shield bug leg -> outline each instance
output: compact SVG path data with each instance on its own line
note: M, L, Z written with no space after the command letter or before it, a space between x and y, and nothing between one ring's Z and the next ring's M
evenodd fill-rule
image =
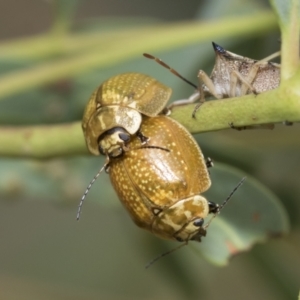
M197 91L191 95L188 99L185 99L177 100L171 103L168 107L169 110L172 110L173 107L185 105L190 104L192 104L199 100L200 96L200 95L199 91Z
M207 91L207 93L208 93L218 99L220 99L224 96L218 92L216 88L215 84L211 78L204 72L206 71L200 70L199 69L198 76L200 84L200 86L203 86L203 83Z
M200 94L199 98L199 102L195 107L192 114L192 117L196 119L196 113L199 109L201 105L205 102L205 99L204 90L201 84L200 84L198 88L199 94Z
M240 80L241 84L241 91L240 96L246 95L249 89L253 94L257 95L258 94L255 89L252 85L251 83L253 82L255 76L256 76L259 67L260 66L256 67L253 66L251 70L253 70L253 78L250 77L250 73L248 78L244 78L239 72L235 70L231 73L230 78L230 86L229 97L237 97L237 90L238 80Z

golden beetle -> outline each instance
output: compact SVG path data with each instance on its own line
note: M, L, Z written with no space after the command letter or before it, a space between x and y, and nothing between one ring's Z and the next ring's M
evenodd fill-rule
M82 122L82 126L87 146L90 152L95 155L103 154L110 158L120 156L125 151L132 135L138 133L141 142L144 143L148 140L139 130L142 120L142 114L151 117L158 115L165 107L172 93L171 89L150 76L138 73L123 73L110 78L103 83L92 95L86 107Z
M121 201L137 225L162 238L183 241L194 240L199 241L207 233L203 226L204 219L210 213L217 213L219 206L206 200L201 194L209 188L211 183L205 160L199 147L191 135L184 127L174 120L162 115L151 118L145 117L141 125L141 131L149 138L150 146L159 146L158 149L140 147L140 141L136 136L132 138L129 151L125 152L123 156L114 159L109 162L109 173L112 184Z

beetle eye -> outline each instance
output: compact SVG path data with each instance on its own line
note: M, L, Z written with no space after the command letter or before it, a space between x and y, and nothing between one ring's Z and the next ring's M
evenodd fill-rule
M123 132L119 133L119 135L118 135L121 140L125 142L125 143L130 141L130 135L126 133L121 133Z
M198 218L200 219L197 219L193 222L194 226L198 227L202 227L204 223L204 219L202 218Z

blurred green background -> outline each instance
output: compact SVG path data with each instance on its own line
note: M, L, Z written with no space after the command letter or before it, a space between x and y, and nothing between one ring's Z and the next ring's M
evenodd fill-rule
M242 176L248 176L247 181L212 225L202 243L193 247L188 246L160 260L148 270L144 269L145 264L159 254L175 247L176 243L162 241L135 226L119 203L106 174L101 175L88 196L80 222L75 221L78 202L88 183L104 162L102 158L85 155L47 160L0 158L0 239L0 299L14 300L41 299L221 299L298 299L300 272L299 206L300 188L299 169L300 161L299 123L292 126L276 125L275 130L223 131L195 135L205 155L214 159L216 168L211 170L213 186L205 196L221 204ZM222 26L196 40L187 40L180 31L177 44L161 41L160 31L163 26L170 24L170 37L185 22L202 21L206 25L243 15L249 16L268 11L270 7L267 1L178 1L116 0L54 1L29 0L25 1L7 1L0 3L0 72L2 80L10 76L20 80L8 93L0 89L0 126L64 123L80 120L86 103L93 90L105 79L121 72L131 71L147 73L173 88L172 100L185 98L193 92L192 88L153 62L142 57L142 52L149 52L158 56L192 81L197 82L196 73L201 68L210 74L214 61L214 53L211 46L211 40L236 53L258 59L278 50L280 33L275 23L252 32L255 19L247 25L250 29L243 34L238 28L221 36ZM211 264L208 254L225 246L217 243L222 239L216 234L232 223L233 230L239 233L240 253L222 267ZM80 61L84 61L75 71L52 80L50 66ZM88 59L99 52L99 59L117 48L129 54L104 63L95 63L94 67ZM27 87L21 83L31 79L29 73L40 67L50 74L46 81ZM139 43L139 35L129 34L137 28L146 39L148 30L157 32L157 42L150 47ZM137 43L142 51L137 55L132 49ZM250 232L254 237L246 241L245 232ZM258 234L253 220L255 216L258 224Z

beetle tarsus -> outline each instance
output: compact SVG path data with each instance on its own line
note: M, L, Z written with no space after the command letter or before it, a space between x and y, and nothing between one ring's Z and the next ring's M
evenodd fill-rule
M206 162L207 169L208 168L210 168L214 166L213 160L209 157L207 157Z
M139 130L136 134L137 134L137 136L140 140L142 144L143 145L147 144L150 139L142 134Z

